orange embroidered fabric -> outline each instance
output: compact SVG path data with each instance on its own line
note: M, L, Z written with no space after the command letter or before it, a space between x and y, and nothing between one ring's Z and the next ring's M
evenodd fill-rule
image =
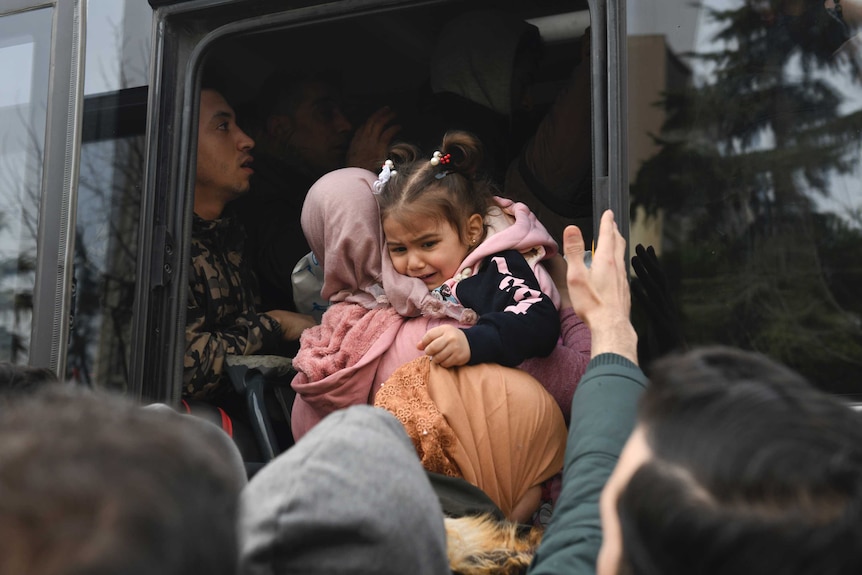
M388 410L400 420L412 441L423 465L427 470L452 477L462 477L461 471L450 455L457 442L454 432L430 396L428 390L428 381L431 363L427 357L422 356L405 364L394 372L380 388L374 398L374 405Z
M450 456L457 464L464 479L482 489L498 506L507 517L529 489L562 470L567 431L560 408L538 381L521 370L487 363L450 368L431 364L428 379L428 393L454 434L457 443L449 451Z
M426 469L447 475L462 478L483 490L507 516L530 488L552 476L562 468L567 431L560 408L539 382L523 371L494 364L481 364L447 369L434 364L425 357L420 357L402 366L385 382L375 396L374 404L392 412L404 425Z

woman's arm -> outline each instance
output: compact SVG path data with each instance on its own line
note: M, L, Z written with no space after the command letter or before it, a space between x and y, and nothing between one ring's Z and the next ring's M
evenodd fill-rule
M543 358L531 358L524 361L518 367L535 377L545 388L556 401L563 413L567 426L570 421L572 399L590 360L591 336L589 329L571 307L560 310L561 337L551 354Z

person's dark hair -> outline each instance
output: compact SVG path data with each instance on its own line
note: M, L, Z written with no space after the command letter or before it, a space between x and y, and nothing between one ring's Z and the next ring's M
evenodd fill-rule
M338 90L338 84L332 79L337 77L335 73L327 71L308 72L289 70L278 70L270 75L264 82L256 97L257 109L261 121L273 114L285 114L292 117L303 100L306 87L312 84L324 84Z
M217 92L223 97L232 105L231 99L228 88L229 82L223 77L223 73L216 68L208 65L204 69L201 79L201 91L210 90Z
M862 420L862 416L838 400L811 387L801 376L759 354L717 347L658 360L651 371L651 384L644 396L638 416L653 455L633 476L617 500L623 539L622 572L643 575L780 573L784 575L862 573Z
M448 158L435 165L431 163L432 154L422 158L417 148L408 144L397 144L390 149L389 157L393 162L395 171L378 196L382 220L390 217L406 226L416 216L431 218L450 223L458 231L460 239L465 242L465 224L471 215L478 214L484 216L494 204L494 189L490 181L479 172L483 157L483 149L480 141L470 133L450 130L444 137L439 152Z
M225 461L225 453L198 433L198 425L176 414L144 409L120 397L101 395L73 386L52 386L3 406L0 429L0 573L26 573L30 575L56 575L73 573L143 575L234 574L238 550L236 531L239 487L235 471Z
M0 397L14 397L30 393L47 385L58 383L58 378L50 369L13 364L9 362L0 362Z

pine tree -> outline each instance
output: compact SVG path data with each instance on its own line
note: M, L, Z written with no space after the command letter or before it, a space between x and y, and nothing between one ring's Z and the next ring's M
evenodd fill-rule
M690 343L721 342L761 351L795 368L830 389L851 390L862 374L862 305L834 295L841 282L862 278L862 259L844 261L849 269L844 275L826 274L823 262L839 233L844 243L849 234L862 246L862 229L827 223L818 210L817 194L828 198L834 176L851 173L858 163L862 112L840 113L844 97L833 83L838 74L858 82L860 66L855 57L832 55L845 32L820 2L797 3L806 9L796 16L781 12L790 4L785 0L747 0L730 9L704 8L720 29L714 39L715 51L687 54L693 63L711 71L678 93L667 93L662 103L668 117L661 136L655 138L661 150L643 165L632 188L632 205L664 213L665 257L686 274L677 279L684 332Z

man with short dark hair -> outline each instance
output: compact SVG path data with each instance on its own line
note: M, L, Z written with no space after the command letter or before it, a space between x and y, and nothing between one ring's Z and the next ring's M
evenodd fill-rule
M28 394L45 386L57 383L58 379L55 373L48 369L14 364L7 362L0 362L0 397L14 397Z
M344 111L340 94L332 82L322 76L303 75L280 70L271 76L260 91L260 113L253 132L258 143L251 193L238 204L238 212L249 234L248 255L260 282L263 309L275 308L295 311L291 273L298 261L311 251L300 226L301 207L308 190L318 178L332 170L348 166L378 171L386 157L387 148L400 127L393 124L395 114L387 107L377 110L356 130Z
M862 505L862 416L838 400L811 387L801 376L759 354L721 347L700 349L654 363L650 386L637 364L637 336L629 320L630 304L625 243L609 210L603 216L590 269L584 265L585 242L577 227L566 228L564 237L569 293L575 310L592 330L592 359L574 395L561 494L530 571L532 575L650 573L665 575L774 573L804 575L859 573L862 569Z
M234 216L225 210L228 205L248 191L253 162L251 151L255 142L239 128L232 108L218 91L204 88L201 92L196 175L186 331L186 350L184 364L184 396L207 400L217 405L230 408L238 399L225 373L224 364L227 355L246 355L277 352L281 341L297 341L303 329L315 324L311 317L283 310L258 311L259 299L256 277L247 263L244 248L245 232Z
M209 423L173 412L145 409L121 397L102 395L80 388L56 384L3 404L0 414L0 575L26 575L121 574L126 575L234 575L238 552L236 529L239 494L246 482L236 449L226 434Z

